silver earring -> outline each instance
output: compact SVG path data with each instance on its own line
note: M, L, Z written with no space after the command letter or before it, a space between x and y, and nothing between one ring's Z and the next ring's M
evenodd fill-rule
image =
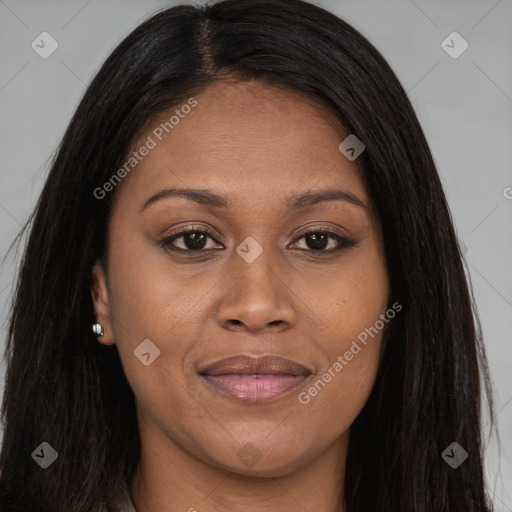
M104 336L104 329L102 325L98 323L94 323L92 326L92 330L94 334L97 338L100 338Z

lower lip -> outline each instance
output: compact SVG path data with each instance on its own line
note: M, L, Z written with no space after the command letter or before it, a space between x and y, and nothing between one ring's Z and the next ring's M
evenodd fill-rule
M258 375L224 374L222 375L203 375L202 377L217 390L224 394L228 395L242 401L255 402L272 399L281 395L297 387L308 378L305 376L300 376L284 374L282 375Z

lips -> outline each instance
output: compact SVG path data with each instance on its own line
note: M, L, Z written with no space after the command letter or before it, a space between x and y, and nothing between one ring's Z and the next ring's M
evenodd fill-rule
M297 387L305 381L312 372L304 366L291 360L276 356L253 357L242 355L238 355L215 362L199 370L199 374L212 388L221 393L243 401L257 402L271 399L279 396Z
M282 375L307 375L312 374L310 370L300 364L288 359L276 356L251 357L249 356L239 355L217 361L207 366L202 370L199 371L200 374L212 376L226 374L238 374L245 375L249 374Z

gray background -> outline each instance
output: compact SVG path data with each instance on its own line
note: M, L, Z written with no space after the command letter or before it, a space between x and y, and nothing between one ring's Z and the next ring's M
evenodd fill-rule
M510 377L512 314L512 187L512 66L512 0L414 0L315 0L317 4L329 9L359 29L386 56L408 93L427 136L446 190L459 236L464 246L483 327L487 351L496 393L496 417L501 435L501 474L496 440L491 439L486 460L496 511L512 511L512 386ZM48 163L85 88L106 56L125 35L156 9L176 3L153 0L61 0L0 0L0 156L0 258L4 255L18 230L34 206L45 178ZM17 255L13 251L2 264L0 270L0 317L4 330L0 338L0 348L3 352L7 316ZM31 44L42 31L48 31L60 46L49 58L43 59L31 48ZM440 44L455 30L469 43L468 49L455 60L446 53ZM0 374L2 391L5 365L0 365Z

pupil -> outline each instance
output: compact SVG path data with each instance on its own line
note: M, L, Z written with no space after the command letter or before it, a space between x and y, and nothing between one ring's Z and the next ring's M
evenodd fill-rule
M307 244L310 249L324 249L327 245L327 235L325 234L311 234L305 239L307 240ZM312 244L308 243L312 240L314 240Z
M204 247L204 243L206 239L205 233L199 233L195 232L193 233L189 233L185 234L184 240L186 245L188 249L200 249Z

